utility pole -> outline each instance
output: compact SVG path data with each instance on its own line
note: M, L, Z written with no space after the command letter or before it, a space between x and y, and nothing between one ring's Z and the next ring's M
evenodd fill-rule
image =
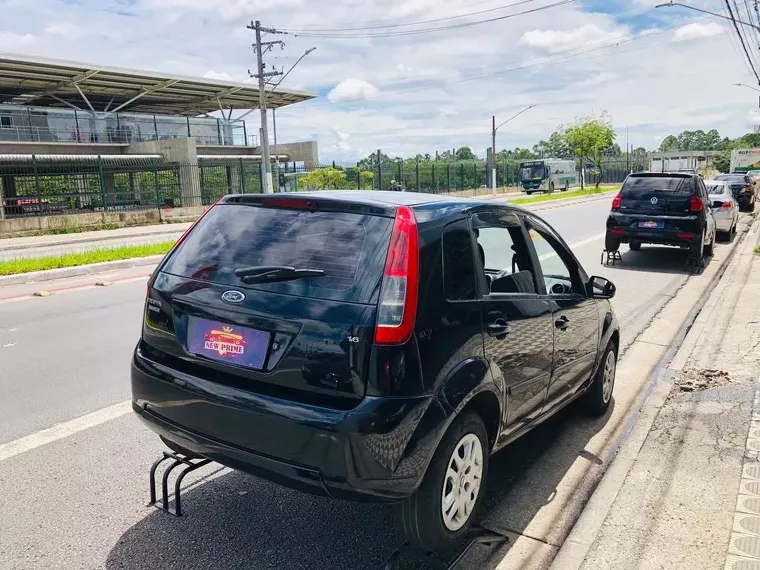
M257 64L256 73L251 75L258 79L259 97L259 104L261 119L261 129L262 137L261 144L263 187L264 193L273 193L273 187L269 147L266 92L265 86L268 78L283 75L280 71L265 72L265 64L263 60L264 53L276 45L284 46L283 41L262 42L261 32L276 34L277 30L261 26L260 21L256 20L247 27L255 31L255 49L257 57Z
M491 150L491 193L494 194L496 193L496 119L494 114L492 117L492 141Z

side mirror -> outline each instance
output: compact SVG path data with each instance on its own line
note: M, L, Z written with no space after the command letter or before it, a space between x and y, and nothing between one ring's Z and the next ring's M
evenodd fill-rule
M588 294L591 298L600 299L611 299L615 296L616 288L612 282L602 277L596 276L592 276L589 281L587 286L588 288Z

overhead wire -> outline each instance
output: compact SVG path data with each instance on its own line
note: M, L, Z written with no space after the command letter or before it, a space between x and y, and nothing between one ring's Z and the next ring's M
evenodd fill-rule
M537 67L549 66L591 53L613 47L617 47L621 45L667 32L684 24L683 22L646 34L630 34L611 41L593 43L586 49L576 49L567 50L548 58L539 58L522 65L515 66L490 73L472 75L465 77L438 78L430 76L420 79L434 81L435 85L429 85L379 93L379 98L390 98L433 89L441 89L448 86L525 70ZM326 105L333 105L331 101L304 102L304 108L311 108ZM625 54L661 46L670 42L660 42L636 49L622 52ZM596 56L586 57L589 59L611 55L602 53ZM690 21L694 23L707 19L705 16ZM487 66L481 69L500 67L503 63L491 66ZM621 55L618 51L615 55Z
M736 32L738 36L744 52L749 63L750 67L758 82L760 85L760 76L755 66L754 61L750 55L744 38L741 32L732 8L731 8L731 0L724 0ZM735 0L734 1L735 6Z
M365 21L355 22L354 25L362 26L366 26L371 24L380 27L390 27L380 24L384 22L390 22L395 23L404 22L406 18L390 18L386 19L378 19ZM322 25L306 24L301 24L294 27L286 27L285 29L311 30L318 31L323 27ZM498 0L481 0L477 2L467 2L470 8L494 2ZM347 27L342 29L348 30L357 29L367 29L365 28L355 28ZM526 0L529 1L536 1L534 0Z
M560 0L551 4L514 13L481 20L465 22L430 28L425 28L417 30L408 30L374 33L323 33L301 32L292 32L285 29L279 30L279 32L299 37L338 39L360 39L394 37L418 35L458 29L505 20L528 14L535 13L575 2L578 0Z
M281 28L281 30L294 33L298 32L313 33L346 32L368 30L377 30L408 26L413 26L463 18L488 13L534 2L538 0L521 0L516 2L487 9L457 15L425 20L384 25L376 25L363 27L335 28L290 28L292 27Z

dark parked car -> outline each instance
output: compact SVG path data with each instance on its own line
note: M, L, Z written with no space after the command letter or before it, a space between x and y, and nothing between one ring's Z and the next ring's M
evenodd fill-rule
M603 414L611 401L619 342L618 324L609 300L616 288L602 277L589 278L563 240L542 220L531 213L505 205L415 193L332 190L291 196L233 195L222 198L175 246L149 280L142 335L132 361L133 409L174 451L204 458L304 491L341 499L398 502L402 526L409 539L431 550L446 548L469 528L482 497L490 456L578 398L592 414Z
M620 191L613 200L610 214L607 221L606 250L617 251L622 243L628 243L631 250L638 251L643 243L677 246L689 249L689 258L701 261L705 256L712 256L716 235L716 225L711 212L712 206L704 182L699 176L683 173L638 173L627 176Z
M726 181L729 185L734 196L738 203L741 210L748 212L754 211L756 199L756 189L752 177L744 173L733 173L731 174L722 174L714 177L715 180Z

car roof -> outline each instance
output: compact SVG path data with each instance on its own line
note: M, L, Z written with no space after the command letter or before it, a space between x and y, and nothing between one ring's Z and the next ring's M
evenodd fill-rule
M318 191L297 192L297 196L304 198L347 200L356 203L369 205L396 206L415 206L433 203L449 204L464 203L470 204L478 201L467 198L459 198L450 196L416 192L383 191L373 190L322 190Z
M711 179L706 179L708 180L704 180L704 182L707 186L707 184L722 185L727 185L727 181L723 180Z
M648 177L651 178L681 178L685 179L694 178L698 177L698 175L688 172L675 172L669 171L667 172L643 172L633 173L629 175L629 177L640 178Z

